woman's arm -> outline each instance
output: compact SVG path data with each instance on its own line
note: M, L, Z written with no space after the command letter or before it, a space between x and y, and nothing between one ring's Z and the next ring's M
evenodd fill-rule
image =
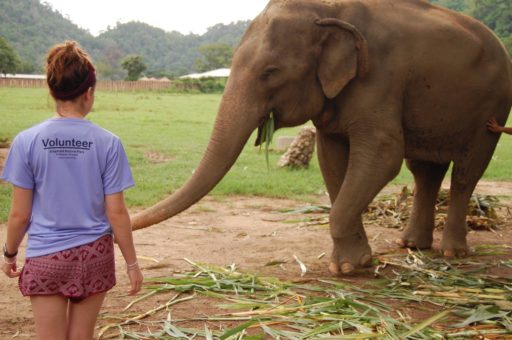
M127 270L131 285L130 295L136 294L141 288L143 277L137 262L136 252L133 242L131 223L129 215L125 205L123 192L118 193L105 196L105 204L106 214L112 227L115 239L118 244L127 265Z
M8 252L12 254L17 252L26 232L32 213L32 207L33 191L19 187L13 186L11 207L8 219L7 236L5 246ZM17 271L16 262L16 258L9 259L4 258L2 269L6 275L12 278L21 275Z

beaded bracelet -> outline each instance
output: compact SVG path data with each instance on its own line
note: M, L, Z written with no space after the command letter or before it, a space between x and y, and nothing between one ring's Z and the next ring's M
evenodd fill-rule
M135 261L135 262L131 264L127 264L127 271L128 271L138 268L138 261Z
M10 265L11 265L15 264L17 259L16 256L14 257L9 258L4 256L4 263Z

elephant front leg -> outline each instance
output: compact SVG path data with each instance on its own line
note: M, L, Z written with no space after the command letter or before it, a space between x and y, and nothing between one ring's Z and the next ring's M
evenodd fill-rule
M340 135L336 134L327 134L317 129L317 154L323 178L332 204L338 195L340 189L344 179L347 168L349 156L349 148L348 141Z
M329 271L336 275L343 274L347 275L351 274L359 267L368 267L372 265L372 251L367 238L360 216L360 217L351 223L351 228L341 235L340 231L340 227L331 217L331 234L333 241L333 249L331 257L331 261L329 267Z
M403 158L403 144L398 139L392 138L369 136L360 142L351 140L349 162L346 174L340 190L333 204L330 216L330 229L333 242L333 248L330 269L334 274L352 274L357 267L371 266L371 251L362 221L362 214L368 205L383 187L399 173Z
M340 135L336 134L327 134L318 129L317 134L317 153L321 170L332 205L334 204L344 180L347 169L349 156L349 148L348 141ZM365 266L371 263L371 251L360 219L358 225L353 229L357 231L354 237L361 242L356 242L350 241L345 243L343 238L333 242L339 245L334 247L331 263L329 267L330 271L336 274L340 273L340 271L348 273L354 270L352 263L358 263L363 266ZM343 261L342 269L339 265L339 261L334 259L339 259ZM353 256L344 256L340 251L347 255L353 254ZM365 254L360 259L360 252Z

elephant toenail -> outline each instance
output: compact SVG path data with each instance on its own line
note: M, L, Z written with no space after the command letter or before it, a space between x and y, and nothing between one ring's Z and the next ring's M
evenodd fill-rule
M396 239L395 242L399 247L404 248L405 246L405 240L401 239Z
M372 259L371 255L367 254L362 257L360 262L361 266L367 267L372 265Z
M407 247L410 248L415 248L416 246L415 242L414 241L410 241L407 243Z
M353 273L355 268L354 267L351 263L345 263L341 265L341 270L343 274L351 274Z
M451 258L455 257L455 252L452 250L445 250L443 254L445 256L443 257Z
M329 270L332 274L337 275L340 273L340 269L339 267L336 263L332 262L329 265Z

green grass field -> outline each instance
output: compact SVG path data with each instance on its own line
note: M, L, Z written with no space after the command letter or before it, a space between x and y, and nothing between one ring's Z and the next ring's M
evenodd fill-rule
M87 118L120 136L126 149L137 185L126 193L127 201L130 207L150 205L181 186L194 170L200 160L208 141L221 95L191 94L175 94L156 92L115 93L109 92L97 92L94 111ZM270 172L267 169L264 152L253 146L255 134L231 170L211 194L219 196L236 194L294 198L306 200L313 195L324 193L324 187L318 164L315 158L308 170L294 170L278 168L276 163L281 154L270 152ZM0 138L13 138L18 132L52 116L54 111L53 101L45 89L22 89L0 88ZM504 181L512 179L512 137L505 136L501 140L494 158L484 177L484 179ZM10 186L3 181L0 185L0 220L5 220L9 206ZM411 175L404 168L394 183L406 184L412 182ZM300 128L278 130L275 137L282 135L295 135Z

